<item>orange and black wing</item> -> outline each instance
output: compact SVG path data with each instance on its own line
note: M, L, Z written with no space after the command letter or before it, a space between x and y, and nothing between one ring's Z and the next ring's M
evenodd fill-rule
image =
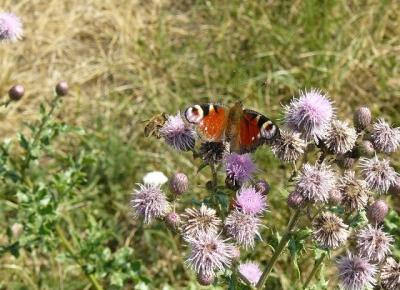
M264 143L265 140L269 140L275 138L279 132L278 127L269 119L263 115L255 111L245 109L241 118L239 126L239 132L240 152L243 153L254 151L257 147Z
M221 106L214 104L204 104L200 105L195 105L190 107L185 110L184 115L185 119L190 123L197 125L197 130L200 136L204 139L208 141L213 141L217 142L223 140L227 121L227 112L225 108Z

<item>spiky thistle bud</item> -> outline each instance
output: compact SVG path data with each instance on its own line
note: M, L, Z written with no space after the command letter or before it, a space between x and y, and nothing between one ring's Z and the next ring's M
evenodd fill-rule
M377 200L367 208L367 217L370 223L374 224L378 224L382 222L386 216L389 210L388 206L385 201L381 200Z
M300 133L282 129L280 131L280 135L273 143L271 147L272 151L276 157L283 161L289 162L297 160L304 152L307 145L306 141L300 138Z
M269 192L270 191L270 187L269 183L264 180L260 180L256 182L254 186L255 186L256 191L260 192L264 195L267 195Z
M197 280L200 285L204 286L208 286L212 284L214 284L213 283L215 279L215 274L206 273L200 272L197 276Z
M373 124L373 128L371 136L371 139L375 149L381 152L388 153L393 153L399 148L400 144L400 128L394 128L387 122L383 119L378 119L378 121Z
M173 211L169 213L165 216L165 221L168 227L173 230L177 230L179 228L181 220L180 215L178 214L174 211Z
M349 235L348 226L344 224L342 219L330 212L322 212L313 222L313 236L317 243L319 247L326 249L333 249L338 247L344 244L347 239Z
M9 93L8 91L9 97L12 101L19 101L23 96L25 92L25 91L24 87L21 84L17 84L10 88Z
M287 200L287 204L290 208L295 209L301 208L304 204L305 204L306 200L301 193L297 191L292 191L288 196Z
M367 183L363 180L357 179L354 171L346 171L344 175L339 182L339 189L342 195L342 204L348 212L356 210L359 211L363 209L367 205L369 194Z
M173 193L177 195L181 195L187 191L189 186L189 184L187 176L183 173L175 173L172 177L170 181L170 189Z
M399 175L395 171L390 165L390 161L387 159L380 159L376 156L370 159L365 158L361 158L360 161L361 172L365 180L370 188L379 192L380 193L385 193L389 190L390 186L395 185L396 179Z
M359 107L354 113L354 124L357 129L357 130L361 131L364 130L371 124L372 116L371 112L368 107Z
M347 122L337 121L339 120L333 120L327 130L327 132L324 140L326 145L330 150L336 154L343 154L352 150L355 144L357 138L357 134L354 128L349 126Z

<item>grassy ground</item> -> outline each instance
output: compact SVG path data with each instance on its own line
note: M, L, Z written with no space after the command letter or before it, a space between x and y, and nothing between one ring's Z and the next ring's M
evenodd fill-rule
M168 237L163 237L158 225L136 236L137 225L128 215L129 191L145 172L156 169L172 174L176 169L188 172L194 184L203 184L207 176L195 174L196 166L189 158L169 151L155 140L142 138L143 121L158 112L174 113L193 103L212 100L229 104L238 99L243 99L246 106L257 110L279 120L282 106L302 89L317 87L328 93L338 107L337 114L342 118L351 119L351 110L359 105L368 105L375 115L383 114L398 125L400 124L400 24L400 4L396 1L237 1L162 1L92 0L84 1L38 0L24 1L0 0L0 8L21 15L25 29L24 40L13 44L0 46L0 93L5 96L8 89L14 83L24 83L27 93L23 100L9 109L0 109L0 134L5 137L13 136L24 121L35 119L39 101L50 94L54 84L61 79L67 80L71 87L71 92L58 118L87 128L91 135L85 144L98 152L98 167L92 174L99 180L91 193L93 200L90 209L99 212L105 228L115 233L114 248L126 244L135 248L137 257L141 257L156 288L169 284L176 289L187 284L188 279L182 271L178 252L171 249ZM55 258L50 255L46 257L36 257L33 262L28 256L7 262L22 268L25 275L44 289L56 289L63 280L64 289L82 289L82 283L67 284L69 279L81 274L73 269L62 268L58 263L56 268L42 261ZM264 231L267 236L287 222L288 212L285 208L282 174L288 174L271 155L269 151L264 149L255 155L265 177L275 186L271 196L272 210L265 218L265 223L271 228ZM287 270L290 261L283 259L277 266L274 273L289 290L290 281L297 274ZM17 279L9 269L4 276L0 270L0 280L10 281ZM269 257L270 251L253 253L265 262ZM201 194L199 187L193 194Z

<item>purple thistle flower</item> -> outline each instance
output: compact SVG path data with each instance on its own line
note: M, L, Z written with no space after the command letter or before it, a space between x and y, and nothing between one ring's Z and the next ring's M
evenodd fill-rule
M194 148L196 135L195 131L185 123L179 112L176 116L169 116L166 122L160 130L160 135L164 138L165 142L173 148L177 150L186 151L192 150Z
M302 133L303 138L308 140L313 139L316 141L323 138L334 114L334 110L332 106L332 102L319 90L313 89L308 92L302 92L299 98L293 99L289 105L285 107L285 112L284 121L289 128L295 131Z
M244 182L249 180L254 172L256 171L256 167L249 154L242 154L242 155L235 153L231 153L225 157L225 165L227 176L236 183L242 184Z
M395 152L399 148L400 144L400 128L392 128L390 124L383 119L378 119L378 121L373 124L373 128L371 138L375 149L382 152L389 153Z
M379 227L372 227L371 225L367 225L365 228L361 229L357 235L357 247L358 253L362 256L367 258L373 262L381 262L385 259L386 255L391 252L390 248L391 244L394 240L390 235L386 233Z
M237 207L246 214L255 215L261 214L262 212L266 210L267 206L267 201L265 196L260 192L255 189L255 187L242 187L237 193L235 202Z
M0 41L10 41L14 42L18 40L22 37L23 32L22 25L20 18L15 15L16 14L4 12L0 14Z
M254 262L245 262L247 263L242 263L238 266L238 270L240 274L244 277L250 282L252 286L255 286L258 282L262 274L262 272L258 264Z
M150 184L138 184L139 188L134 190L133 196L130 203L136 214L143 217L145 223L150 223L156 218L164 217L168 211L170 207L169 203L166 198L165 194L161 191L160 187Z
M312 224L313 228L313 235L319 247L326 249L332 249L337 248L345 243L349 235L348 226L344 224L342 219L330 212L323 212L314 220Z
M361 172L365 180L370 188L379 192L380 193L386 193L393 184L395 184L398 175L395 171L390 165L390 161L386 159L379 160L377 156L373 158L369 159L365 158L361 158L360 161Z
M174 211L173 211L169 213L165 216L165 221L169 228L173 230L177 230L179 227L181 220L179 214Z
M364 180L360 180L356 178L354 171L346 171L344 175L340 180L339 185L339 189L342 194L342 198L341 202L347 211L351 211L356 210L358 211L363 209L367 205L369 194L367 184Z
M214 272L218 270L224 270L225 268L230 266L232 257L231 258L232 248L234 246L224 240L223 240L217 235L210 233L203 232L198 235L194 237L190 237L188 240L190 249L190 251L186 264L197 273L202 273L205 275L214 275Z
M260 225L260 221L258 217L246 214L237 210L233 210L227 217L225 221L225 227L227 234L233 237L238 244L243 246L247 249L249 248L253 248L255 244L255 237L260 236L258 230Z
M337 264L341 286L346 290L361 290L365 288L371 288L375 285L376 281L375 277L376 271L376 266L369 263L367 259L358 256L354 256L350 253L348 253L347 256L343 256L338 260Z
M296 177L296 191L300 193L307 200L314 202L327 202L329 198L330 191L334 189L336 185L336 177L334 172L330 168L330 166L323 163L322 164L313 166L307 163L308 164L303 165L302 171L298 177Z
M208 207L203 203L199 209L193 208L189 208L185 209L185 213L181 215L181 223L182 233L185 238L192 237L196 236L202 233L206 233L215 234L219 231L219 226L221 225L221 221L216 215L216 211L213 209Z
M396 290L400 289L400 263L398 263L391 257L389 257L386 261L382 268L380 278L381 276L381 282L383 289L388 290Z
M300 138L300 133L295 132L281 129L280 131L280 135L274 142L271 147L271 149L275 156L281 160L286 162L295 161L303 154L307 145L306 141Z
M347 152L352 150L355 144L357 137L357 133L354 128L349 126L347 122L337 121L339 120L333 120L327 130L327 133L324 140L328 148L336 154L343 154Z

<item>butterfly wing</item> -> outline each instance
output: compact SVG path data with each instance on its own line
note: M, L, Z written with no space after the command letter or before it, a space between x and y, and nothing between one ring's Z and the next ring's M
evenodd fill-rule
M255 111L251 110L245 109L242 115L239 126L239 134L240 152L243 153L254 151L257 147L265 142L265 140L269 140L275 138L279 132L278 128L273 122L263 115Z
M204 139L208 141L213 141L217 142L223 139L227 121L227 112L225 108L221 106L214 104L204 104L200 105L195 105L188 108L184 111L184 116L188 122L193 124L197 126L197 130L200 136Z

